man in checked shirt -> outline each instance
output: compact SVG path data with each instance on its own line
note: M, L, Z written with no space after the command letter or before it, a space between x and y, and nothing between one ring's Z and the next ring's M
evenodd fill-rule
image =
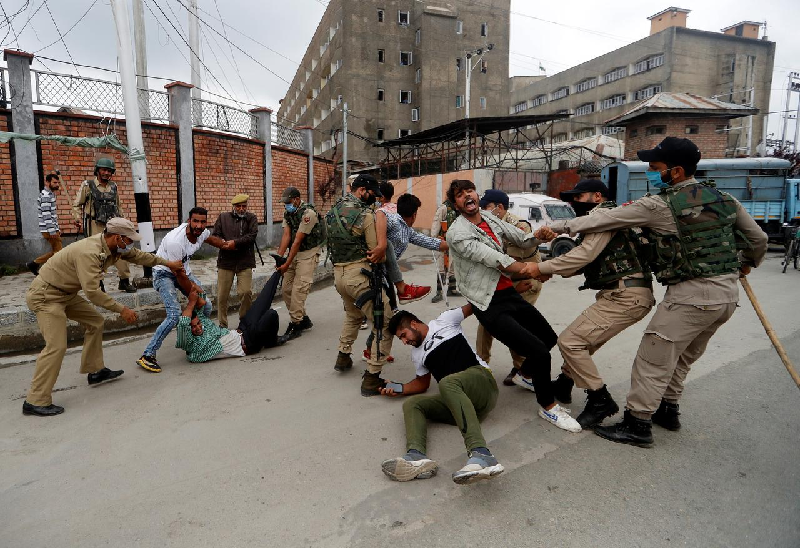
M55 193L60 189L60 181L59 176L55 173L51 173L46 176L45 184L38 200L38 215L39 229L43 237L50 245L51 251L44 254L31 261L26 264L28 270L36 276L44 263L56 253L62 249L61 233L58 222L56 197Z

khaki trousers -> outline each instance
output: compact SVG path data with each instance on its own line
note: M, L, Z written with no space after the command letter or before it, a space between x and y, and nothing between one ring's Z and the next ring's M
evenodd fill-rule
M102 340L104 321L103 317L90 302L75 293L66 294L36 277L26 293L26 302L29 309L35 313L39 327L45 341L45 347L38 356L34 374L26 400L30 405L45 406L52 404L52 390L58 377L67 347L67 319L71 319L81 324L85 328L80 373L85 374L96 372L104 368L102 349Z
M120 279L130 279L131 275L130 266L128 262L121 259L116 262L115 266L117 270ZM105 224L102 224L95 221L91 221L91 230L89 236L94 235L101 233L105 230Z
M736 308L736 303L709 305L693 305L661 302L658 306L655 314L646 328L634 362L631 377L631 386L626 406L633 416L642 419L649 419L659 406L662 398L671 403L677 403L684 389L684 382L693 363L702 356L711 337L733 314Z
M305 305L307 298L313 283L314 273L319 261L319 253L315 253L303 258L295 257L291 264L284 275L282 295L288 310L291 322L296 323L300 322L306 314Z
M560 334L557 342L564 361L562 368L563 373L572 379L577 387L583 389L597 390L603 387L604 383L591 356L609 340L647 315L655 304L653 293L649 288L633 287L629 288L599 291L596 295L596 302L588 308Z
M44 239L48 242L51 247L51 251L40 256L36 258L33 262L40 265L44 264L49 258L62 249L62 240L60 235L43 232L42 235Z
M335 288L342 298L344 306L345 315L338 347L339 353L352 354L352 346L357 337L362 320L365 316L369 322L373 323L373 303L370 299L361 308L355 307L355 300L370 289L368 278L361 272L362 268L369 269L370 265L367 261L343 265L334 265L334 274ZM382 339L380 343L380 358L378 358L377 332L373 324L372 331L374 339L370 348L371 356L368 362L368 372L373 373L380 373L382 368L391 352L393 335L388 331L388 323L392 316L387 296L384 291L383 299L384 307L384 318L382 334Z
M228 328L228 302L234 278L236 276L237 286L237 294L240 300L240 304L238 313L240 321L252 305L252 269L248 268L240 271L236 271L218 268L217 289L217 308L219 325L224 328Z
M490 333L486 330L482 324L479 324L476 339L476 351L479 357L489 364L491 357L491 350L494 339ZM533 285L531 289L521 294L524 300L534 306L541 292L542 283L533 279ZM518 355L514 351L509 349L512 359L514 368L520 369L525 357Z

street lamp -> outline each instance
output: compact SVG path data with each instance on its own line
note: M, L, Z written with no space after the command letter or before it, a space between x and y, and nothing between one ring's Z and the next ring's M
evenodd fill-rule
M471 74L474 67L481 63L485 54L493 49L495 45L490 43L483 48L478 48L472 51L466 52L466 80L465 103L466 107L465 114L465 118L470 118L470 102L471 80ZM474 57L478 57L473 66L472 59ZM481 69L484 74L486 69Z

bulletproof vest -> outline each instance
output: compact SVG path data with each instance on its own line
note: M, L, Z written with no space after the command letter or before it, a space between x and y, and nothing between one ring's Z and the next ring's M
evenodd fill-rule
M316 223L309 234L302 240L299 250L304 251L311 249L324 244L326 239L325 223L320 221ZM306 211L309 209L317 213L313 205L304 202L292 213L284 211L284 219L290 228L291 232L291 241L294 241L298 230Z
M352 194L348 194L339 199L327 214L325 219L327 226L328 246L333 264L346 263L366 259L368 249L364 235L357 235L353 234L353 228L361 225L369 207Z
M442 203L446 206L446 210L443 226L441 231L441 235L444 236L449 228L459 215L459 213L454 206L449 200L446 200Z
M675 189L670 188L662 190L658 196L668 204L677 226L678 235L658 234L651 230L645 231L645 236L650 240L648 261L658 281L666 286L696 278L707 278L737 272L740 266L734 228L737 211L735 200L728 194L720 191L710 184L698 182Z
M585 277L585 282L581 289L591 289L600 290L612 283L630 275L641 273L645 273L644 279L651 280L651 275L644 266L641 256L643 251L639 236L633 229L623 229L617 231L595 260L584 267L581 271ZM612 201L607 201L597 205L596 208L613 208L618 206ZM578 244L582 243L583 235L578 240Z
M109 219L120 216L117 206L117 186L113 183L108 184L109 190L106 192L100 191L94 180L87 180L90 190L93 204L94 216L94 220L100 223L106 223Z

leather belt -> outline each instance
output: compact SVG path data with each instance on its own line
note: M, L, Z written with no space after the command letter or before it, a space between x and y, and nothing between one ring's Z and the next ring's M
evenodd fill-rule
M621 284L623 284L623 287L636 287L649 288L652 292L652 281L642 278L627 278L629 279L620 280L607 285L603 289L609 290L607 289L619 289Z

